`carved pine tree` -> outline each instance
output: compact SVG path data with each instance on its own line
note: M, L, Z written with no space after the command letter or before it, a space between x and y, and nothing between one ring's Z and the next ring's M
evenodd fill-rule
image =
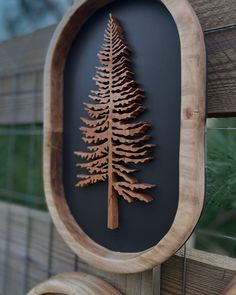
M80 118L86 126L80 128L84 134L82 139L88 146L88 152L75 152L76 155L88 161L76 165L87 170L88 174L79 174L77 186L81 187L103 181L108 181L108 229L116 229L118 226L118 196L123 197L126 201L130 203L136 199L149 203L154 198L141 191L154 187L154 185L139 182L131 173L137 171L126 164L135 164L144 163L152 159L150 156L150 151L155 145L144 143L150 139L150 136L144 134L150 126L148 123L142 121L138 122L131 121L144 111L144 107L140 103L143 98L143 91L138 87L136 82L133 80L134 74L131 69L131 64L129 58L130 51L125 41L121 27L115 17L110 14L108 25L104 37L104 43L101 50L98 55L102 67L97 67L97 72L94 78L98 87L98 91L92 91L90 98L95 102L90 104L84 102L85 108L90 118Z

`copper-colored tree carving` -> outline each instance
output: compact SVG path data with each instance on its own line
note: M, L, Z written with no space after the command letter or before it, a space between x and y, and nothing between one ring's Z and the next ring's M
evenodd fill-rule
M141 191L147 189L154 187L154 185L139 182L131 173L137 171L126 164L135 164L144 163L152 159L150 156L150 152L154 145L144 143L151 138L143 133L151 126L147 123L142 121L138 122L129 122L145 110L139 102L144 98L142 90L138 87L136 82L133 80L134 74L131 69L129 57L130 51L125 41L121 27L116 18L110 14L108 25L104 37L105 41L98 55L102 67L97 67L97 73L94 79L98 87L98 91L92 91L91 99L96 102L93 104L84 103L86 112L87 111L91 119L81 118L86 126L80 128L84 133L83 141L88 144L88 148L89 152L75 152L76 155L87 160L89 162L76 164L78 166L84 168L88 171L88 174L78 175L79 180L77 186L81 187L99 182L108 180L108 229L114 229L118 227L118 195L122 197L130 203L136 199L149 203L153 198L149 195Z

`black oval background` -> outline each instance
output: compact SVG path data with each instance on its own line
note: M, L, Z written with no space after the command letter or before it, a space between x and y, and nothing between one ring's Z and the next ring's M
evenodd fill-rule
M101 9L89 19L78 34L72 46L67 59L64 74L64 123L63 146L63 179L66 199L72 214L76 221L88 236L101 245L111 250L121 252L139 252L147 249L157 244L169 230L173 222L177 209L179 193L179 151L180 129L181 89L181 66L180 41L176 25L171 15L161 2L153 0L118 0ZM139 180L158 185L151 192L155 200L148 204L137 202L129 204L119 197L119 206L120 222L119 229L112 231L107 229L107 183L102 183L91 185L85 188L75 188L76 174L83 172L74 166L79 159L72 154L76 150L86 150L86 146L82 141L79 129L81 125L80 116L87 117L87 113L83 109L83 102L91 102L87 95L96 88L92 78L95 74L95 66L99 65L97 54L103 42L103 36L110 12L118 18L124 30L128 43L133 52L132 58L133 68L136 74L136 79L145 92L145 98L143 104L147 110L137 120L145 120L151 123L152 127L149 132L153 137L152 142L158 144L153 153L156 160L138 167L142 170L136 174Z

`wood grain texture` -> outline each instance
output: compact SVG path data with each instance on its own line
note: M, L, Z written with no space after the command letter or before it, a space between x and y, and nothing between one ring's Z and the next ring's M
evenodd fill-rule
M225 259L221 256L216 255L208 253L207 255L206 256L204 252L195 250L187 249L186 272L186 294L191 295L218 295L223 294L223 292L226 287L235 275L235 270L232 270L232 266L228 265ZM183 281L184 265L182 260L181 256L175 256L165 263L162 266L161 278L166 278L163 280L161 280L161 295L183 295ZM208 259L212 260L213 265L207 263ZM235 268L236 266L235 259L230 262L233 262ZM208 255L209 254L210 258L209 259Z
M223 293L222 295L235 295L236 293L236 277L235 277L226 288Z
M50 232L51 224L48 212L42 212L18 206L0 202L0 266L0 277L3 281L7 272L7 285L4 293L0 282L0 292L7 295L26 294L21 287L26 279L27 283L27 291L46 280L48 276L55 275L59 273L70 272L77 270L96 276L104 280L116 288L121 294L130 295L152 295L160 294L152 291L159 282L159 277L153 276L153 270L134 275L114 274L100 271L88 265L79 259L76 259L74 254L68 247L54 228ZM218 295L223 293L227 286L236 275L236 259L228 257L205 252L193 249L187 248L187 259L186 280L188 288L188 294L193 295ZM183 251L179 251L176 255L162 265L161 282L161 294L168 295L172 294L182 295L183 271ZM34 242L27 246L25 230L26 230L26 220L30 215L31 221L34 225L30 230L30 236L34 236ZM29 267L24 272L20 265L24 265L25 261L25 256L28 252L33 253L28 260ZM14 215L10 223L6 223L6 220L9 215ZM6 248L11 250L6 258ZM11 239L7 240L7 231L10 235ZM133 288L133 286L139 286L139 290ZM205 293L201 293L203 289Z
M3 75L0 79L0 124L21 124L37 122L42 122L43 107L42 96L42 89L43 63L40 68L37 67L35 68L24 70L20 68L16 68L17 72L5 73Z
M43 101L42 89L43 85L42 80L43 73L42 69L44 64L46 52L55 27L53 26L16 39L11 40L0 44L0 64L4 65L4 69L0 75L0 124L22 124L36 122L42 123L43 119ZM208 80L207 103L207 111L208 117L219 117L236 116L236 90L235 92L236 78L235 64L236 56L236 28L229 28L224 30L214 31L205 34L206 45L208 56ZM27 48L24 53L28 52L29 58L26 56L24 61L20 51L15 50L16 43L21 48ZM40 44L38 51L34 50L35 39L40 39ZM216 1L207 1L203 0L205 5ZM15 60L13 68L10 60ZM202 14L197 10L199 18ZM207 19L211 20L211 16ZM220 18L222 22L225 20Z
M57 295L59 294L68 295L122 295L117 290L102 280L88 274L82 273L64 273L52 278L45 282L37 286L31 291L27 295Z
M206 39L208 58L208 117L222 117L222 113L225 116L236 116L236 28L232 29L229 29L225 31L219 31L214 33L210 33L206 35Z
M5 76L12 75L12 72L15 72L19 69L26 71L36 67L42 67L45 61L45 57L47 52L50 39L55 29L55 26L51 26L37 31L37 34L33 33L18 37L13 39L9 41L2 42L0 49L0 76Z
M152 196L142 191L155 187L155 185L145 183L141 183L131 174L136 171L127 165L145 163L151 160L150 151L155 145L151 144L145 144L151 137L143 134L151 127L148 123L142 121L131 123L133 119L135 119L145 110L140 103L144 97L142 91L134 80L134 74L131 67L131 61L129 57L130 50L127 45L121 26L116 18L110 14L104 37L104 43L98 55L101 67L97 67L96 76L93 78L96 82L98 89L89 96L94 103L84 103L85 107L90 119L84 118L80 118L87 127L79 127L83 134L82 140L86 143L88 152L75 152L75 155L88 161L76 165L87 170L87 174L78 174L78 182L76 186L82 187L100 182L108 181L108 215L107 228L113 230L119 228L119 218L118 197L121 197L129 203L139 200L148 203L154 200Z
M235 0L220 0L222 1L216 0L207 1L205 0L189 0L189 1L199 18L201 24L203 28L203 30L209 30L220 27L228 26L234 24L235 24L235 17L236 13Z
M177 25L181 43L182 79L180 156L180 169L179 204L175 219L170 230L158 244L150 249L139 253L120 253L111 251L97 244L86 235L74 220L69 210L65 199L62 178L62 144L63 122L63 73L66 57L71 44L81 27L91 15L101 7L111 2L110 0L102 1L85 0L79 3L77 1L59 25L52 40L47 57L45 70L44 83L45 113L44 120L44 180L47 203L51 215L59 233L75 253L88 263L100 269L117 273L134 273L146 270L162 263L177 251L187 239L198 221L203 206L204 192L204 134L205 118L206 64L204 40L200 25L194 12L186 0L177 1L167 0L162 1L172 15Z

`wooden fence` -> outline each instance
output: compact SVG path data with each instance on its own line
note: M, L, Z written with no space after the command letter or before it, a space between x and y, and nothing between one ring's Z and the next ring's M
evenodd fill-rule
M77 270L93 274L108 281L125 295L155 295L159 294L159 284L158 275L154 275L157 270L137 274L127 275L119 275L102 272L91 267L81 261L78 257L74 255L61 238L56 231L50 220L48 213L22 207L5 203L0 203L0 261L1 265L0 270L0 290L5 290L4 295L22 295L27 290L51 276L58 273ZM186 279L186 294L197 295L216 295L220 294L233 278L236 274L236 260L228 257L212 254L189 248L186 248L186 263L184 263L184 256L183 249L175 256L161 266L161 295L178 295L183 294L183 283Z
M47 49L55 27L52 26L33 33L1 44L0 49L0 124L11 124L13 119L15 123L20 123L42 122L42 86L43 68ZM209 1L203 0L191 0L192 5L197 13L202 25L205 35L208 57L208 116L211 117L217 116L222 117L236 114L236 71L235 67L236 59L236 30L235 17L236 11L235 4L235 0L213 0ZM37 112L35 116L31 116L35 107L37 107Z
M159 291L158 269L140 274L130 275L118 275L105 273L90 267L84 263L68 249L53 227L48 213L41 212L11 204L0 203L0 295L20 295L25 294L27 290L46 279L53 274L76 270L81 270L104 278L124 294L129 295L157 295ZM42 123L42 88L43 68L48 45L55 27L53 26L0 44L0 125L10 124ZM205 33L208 56L208 117L222 117L236 115L236 28L235 19L236 9L235 0L190 0L197 13ZM226 257L203 252L189 248L185 248L161 267L161 295L177 295L181 294L202 295L221 294L225 287L236 274L236 260Z

